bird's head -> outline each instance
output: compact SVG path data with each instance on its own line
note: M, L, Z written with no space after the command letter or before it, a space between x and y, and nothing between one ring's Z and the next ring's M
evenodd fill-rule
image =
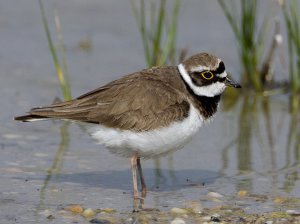
M213 55L206 53L200 53L190 57L178 65L179 72L186 83L195 94L199 96L213 97L222 94L226 87L228 86L236 88L241 88L241 85L231 79L228 78L223 61L217 57Z

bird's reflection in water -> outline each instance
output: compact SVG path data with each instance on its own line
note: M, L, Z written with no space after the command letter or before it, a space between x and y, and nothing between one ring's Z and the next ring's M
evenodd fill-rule
M146 159L153 159L155 164L155 184L156 188L160 188L157 186L159 186L161 181L166 182L166 178L164 178L163 173L161 170L160 162L160 158L163 157L168 156L169 165L171 166L169 170L171 175L170 175L173 180L172 181L176 180L176 175L174 174L174 170L172 164L172 155L175 150L169 150L159 154L144 153L139 152L139 153L140 154L136 153L136 156L140 155L139 156L136 160L137 172L135 173L133 172L133 184L135 184L135 180L134 179L140 180L139 184L141 189L140 190L141 193L139 197L133 197L133 211L135 212L143 210L144 206L145 199L147 195L147 190L145 180L142 169L141 162L141 158ZM129 158L131 158L131 162L132 160L132 150L126 150L119 148L108 148L109 152L118 156ZM131 169L134 170L134 167Z

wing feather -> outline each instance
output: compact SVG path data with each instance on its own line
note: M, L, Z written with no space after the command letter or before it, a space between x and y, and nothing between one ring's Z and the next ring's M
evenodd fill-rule
M161 76L151 73L142 72L129 75L83 95L74 100L63 102L53 104L45 107L35 108L30 111L29 115L51 118L60 118L77 120L86 122L97 123L110 127L118 128L124 130L145 131L160 127L164 127L168 125L173 121L178 121L183 119L188 116L189 108L189 104L185 97L177 89L173 87L167 82L162 81Z

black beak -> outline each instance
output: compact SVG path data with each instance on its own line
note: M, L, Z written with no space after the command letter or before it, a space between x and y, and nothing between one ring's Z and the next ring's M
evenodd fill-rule
M226 78L224 82L226 86L237 88L241 88L241 85L235 81L232 80L227 77Z

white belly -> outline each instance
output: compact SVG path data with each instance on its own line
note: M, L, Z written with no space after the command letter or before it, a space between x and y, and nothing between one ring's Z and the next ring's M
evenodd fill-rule
M168 127L160 128L160 129L143 132L135 132L127 130L121 130L109 128L103 126L99 126L92 129L92 137L102 144L114 153L116 153L126 157L130 157L133 151L137 151L141 157L145 157L144 158L156 156L166 153L172 150L176 150L181 148L194 136L201 126L205 120L202 117L192 105L191 105L188 117L181 121L175 122Z

